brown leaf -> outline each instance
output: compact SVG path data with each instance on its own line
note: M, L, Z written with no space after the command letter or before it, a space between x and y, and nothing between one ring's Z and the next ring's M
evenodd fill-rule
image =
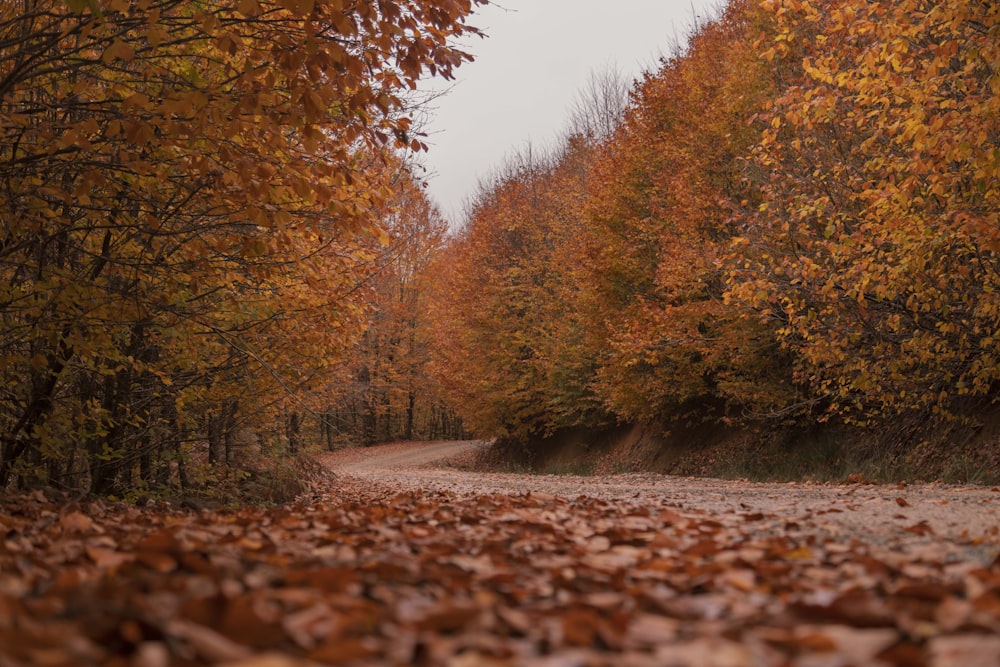
M630 648L647 649L673 641L680 631L681 623L676 619L650 614L643 613L635 617L628 625L625 640L625 646Z
M343 593L351 591L358 583L358 573L353 568L345 567L329 567L329 568L294 570L285 574L284 579L286 586L309 586L328 593Z
M449 633L459 631L477 619L479 610L466 606L460 605L441 605L427 613L418 625L421 629L444 633Z
M588 553L583 555L580 560L583 565L602 572L611 573L635 566L645 554L644 550L628 546L616 546L608 551L597 553Z
M654 655L661 665L694 665L710 667L750 667L758 663L751 654L748 648L737 643L721 638L699 638L689 641L659 646Z
M278 604L264 595L253 593L249 593L230 599L227 603L221 619L220 629L226 636L249 646L264 648L277 645L285 639L286 634L282 626L282 610Z
M140 551L134 556L138 562L155 571L162 574L166 574L175 571L178 566L178 562L174 557L166 553L151 551Z
M167 623L165 629L168 635L174 638L179 639L189 644L199 656L207 660L220 662L242 660L252 655L249 647L236 643L212 629L180 619L176 619Z
M895 629L887 628L856 628L840 625L821 627L818 631L833 643L834 649L846 657L850 663L861 665L875 664L878 655L898 642L900 638L899 634Z
M130 662L129 667L168 667L170 663L170 656L167 647L163 642L157 641L141 642L137 647Z
M657 515L657 519L662 523L666 525L683 527L689 522L682 514L670 509L661 509Z
M861 591L854 591L836 597L828 604L794 604L790 607L804 617L812 619L834 621L848 624L855 627L869 627L890 626L894 625L895 619L890 609L882 600L868 593Z
M928 646L928 667L1000 667L1000 636L992 635L967 634L954 636L936 637L930 640Z
M164 528L145 535L135 546L136 551L147 551L171 553L175 553L183 551L183 547L177 537L174 530L170 529Z
M485 555L476 556L472 556L461 554L456 554L446 561L455 565L465 571L482 575L489 575L495 573L497 570L491 558Z
M562 639L568 645L589 648L594 647L597 637L601 619L595 611L588 609L570 609L562 614L561 621Z
M504 606L498 606L495 611L497 616L507 627L511 634L525 636L529 634L534 625L532 618L523 611Z
M319 641L324 639L332 633L338 626L337 620L333 612L326 604L320 603L299 611L285 615L280 623L290 638L299 646L308 650L316 647Z
M114 549L92 546L88 546L85 550L87 555L99 568L113 571L118 569L123 564L134 561L136 557L135 554L121 552Z
M924 580L924 581L907 582L896 589L895 595L900 597L911 598L935 602L943 600L953 592L951 587L945 585L937 582Z
M64 530L74 533L84 533L91 532L95 529L95 525L92 519L88 516L79 512L75 511L61 517L60 524Z
M315 649L309 652L308 657L312 660L324 664L346 664L372 657L377 653L365 640L353 637L345 637L325 641ZM234 665L233 667L258 667L255 665Z
M830 652L836 649L837 645L835 641L821 631L808 631L810 632L798 633L795 635L794 644L798 650L813 652Z
M927 520L923 520L914 525L904 528L905 531L920 536L934 535L936 533L929 524Z
M732 569L725 571L721 578L722 582L742 592L748 592L754 589L757 579L755 571L747 569Z
M973 612L973 606L971 602L957 597L947 597L940 604L935 611L935 622L946 632L953 632L963 626L968 620Z
M695 557L699 557L712 556L716 554L720 551L720 546L715 540L709 539L702 539L684 551L685 555Z

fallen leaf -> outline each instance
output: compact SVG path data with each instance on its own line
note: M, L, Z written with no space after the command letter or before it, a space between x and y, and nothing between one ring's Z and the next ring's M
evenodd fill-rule
M935 533L929 524L927 520L923 520L914 525L904 528L905 531L921 536L935 535Z
M625 645L630 648L649 649L661 644L669 643L677 637L681 627L679 620L662 616L644 613L634 617L628 625L625 640Z
M928 667L1000 667L1000 636L981 634L965 634L953 636L933 637L928 644Z
M189 644L199 656L207 660L221 662L242 660L252 655L249 647L236 643L212 629L179 619L175 619L167 623L165 630L167 635L177 640L183 641Z
M109 570L116 570L123 564L134 561L136 557L134 553L124 553L113 549L88 546L85 550L88 556L98 568Z
M65 531L76 533L83 533L92 532L95 527L93 520L88 516L79 512L75 511L62 516L59 522Z

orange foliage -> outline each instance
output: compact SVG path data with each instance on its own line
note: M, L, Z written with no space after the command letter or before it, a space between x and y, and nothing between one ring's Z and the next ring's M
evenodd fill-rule
M228 1L45 0L0 4L0 260L0 433L0 487L13 477L88 487L102 494L130 486L133 469L148 483L165 479L152 469L184 458L184 442L204 433L213 442L220 419L228 432L253 425L264 430L290 394L322 387L326 364L341 355L365 327L364 305L356 288L376 243L385 239L376 212L391 193L388 151L419 148L401 97L426 72L447 76L466 56L451 45L453 37L473 31L464 21L476 0Z
M392 183L395 193L379 218L388 235L388 243L379 250L373 262L372 277L368 283L371 305L366 331L347 357L340 371L346 375L331 391L325 417L338 437L329 436L326 443L331 446L338 440L368 444L397 440L461 438L462 424L442 401L434 380L427 371L434 325L427 317L427 295L435 278L428 269L446 239L447 223L405 168Z
M436 372L452 402L474 431L514 438L546 434L560 427L597 424L607 418L589 387L595 362L586 352L586 341L577 310L575 273L579 266L573 252L581 233L578 210L583 199L584 173L578 168L589 148L579 141L558 159L522 155L519 163L513 162L476 200L467 225L451 243L439 262L439 280L433 305L438 330Z
M862 422L874 415L915 409L947 412L966 397L994 395L1000 374L998 271L1000 267L1000 105L1000 6L977 1L833 0L816 5L792 0L765 3L779 24L774 42L765 46L764 56L793 71L793 79L763 119L770 125L756 153L756 165L767 174L766 201L747 228L745 244L732 264L733 293L781 322L781 339L799 358L798 375L836 410Z
M747 320L741 310L725 303L721 258L726 254L737 222L756 195L746 178L742 158L760 130L746 119L765 104L771 86L767 69L758 61L753 42L763 27L761 15L746 2L734 2L721 17L694 35L686 52L666 61L660 71L649 75L635 88L633 104L617 134L597 160L589 207L588 289L594 291L592 315L606 327L607 353L598 375L598 392L618 415L630 419L655 420L671 415L691 402L762 411L780 406L795 396L783 387L786 381L774 353L772 332Z
M799 398L789 385L771 330L724 301L723 260L740 217L756 195L745 179L743 157L760 131L745 120L764 105L770 87L766 70L757 59L754 41L762 27L760 14L745 3L736 3L719 21L703 27L687 50L638 83L619 129L605 136L573 136L548 164L526 163L504 175L478 199L465 230L447 254L440 320L450 323L441 341L441 372L450 376L456 403L480 430L523 438L570 426L590 426L614 419L668 420L685 406L716 404L722 417L744 410L776 410Z
M617 131L575 151L573 143L545 169L515 173L491 190L450 252L456 300L448 312L462 321L450 334L460 343L448 350L462 404L479 406L481 424L503 433L536 433L588 421L564 417L610 413L619 420L668 421L696 410L719 418L809 416L859 421L911 412L947 415L996 396L1000 374L1000 124L1000 6L972 0L769 0L761 6L738 0L692 37L689 47L639 82Z

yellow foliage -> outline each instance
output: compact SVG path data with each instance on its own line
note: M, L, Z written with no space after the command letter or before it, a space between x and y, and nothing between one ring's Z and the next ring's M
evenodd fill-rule
M329 383L328 366L348 349L365 327L365 283L372 245L384 237L378 213L391 193L388 183L397 170L390 138L410 127L401 97L420 77L433 71L447 77L466 57L451 40L474 29L464 23L473 3L436 0L363 0L351 3L305 0L162 2L40 0L32 3L0 3L0 162L0 349L7 361L1 368L0 414L0 488L9 482L15 462L55 475L65 466L89 464L89 488L104 494L157 466L178 465L182 440L212 430L222 416L231 434L237 416L262 429L288 402L308 406L308 395ZM401 51L410 55L403 72L397 60Z
M943 413L959 395L989 395L996 390L998 349L990 337L998 325L1000 190L996 158L1000 141L1000 97L995 89L1000 56L1000 6L966 0L826 0L825 11L809 12L788 1L767 3L778 25L777 44L797 44L784 57L801 68L770 111L771 126L759 146L755 162L770 173L766 200L749 229L753 231L747 248L766 250L739 256L740 268L730 271L731 294L768 313L773 297L782 300L783 343L800 357L801 373L838 408L857 416L931 407Z

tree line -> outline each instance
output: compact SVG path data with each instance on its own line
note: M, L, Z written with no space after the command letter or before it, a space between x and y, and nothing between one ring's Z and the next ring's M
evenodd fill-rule
M1000 5L979 0L734 0L625 94L598 76L573 115L564 141L553 151L522 150L485 182L471 202L465 227L441 256L431 309L438 324L434 361L445 394L475 431L525 441L566 428L693 418L748 425L835 421L869 427L902 417L934 420L971 417L997 400L1000 370Z
M242 441L296 450L308 428L332 440L349 358L369 327L374 300L372 284L384 273L386 255L405 230L392 219L419 192L400 154L421 150L409 97L420 76L449 76L469 56L454 45L460 36L479 33L465 21L478 0L56 0L0 3L0 486L38 484L117 496L135 488L195 485L195 465L229 463Z
M845 422L871 427L890 419L965 419L995 402L999 374L1000 6L976 0L733 0L679 49L630 87L611 74L597 76L572 111L565 138L554 150L523 149L483 182L461 231L453 236L406 161L422 148L409 91L428 73L447 77L467 58L455 40L479 32L465 21L479 0L209 0L34 0L0 5L0 487L40 485L117 496L151 489L194 489L252 456L401 439L465 437L466 432L525 441L569 428L696 418L743 425Z

